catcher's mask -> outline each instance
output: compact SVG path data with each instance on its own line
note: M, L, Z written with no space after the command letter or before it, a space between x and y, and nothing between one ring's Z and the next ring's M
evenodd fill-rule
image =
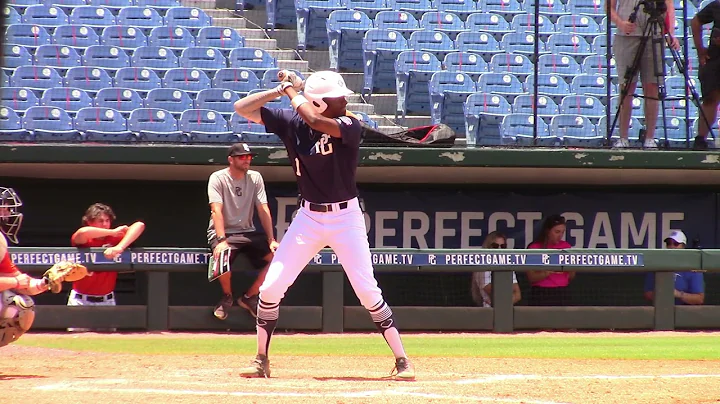
M17 234L21 226L23 218L23 214L18 211L22 205L22 201L15 191L11 188L0 187L0 230L9 240L15 244L18 244Z

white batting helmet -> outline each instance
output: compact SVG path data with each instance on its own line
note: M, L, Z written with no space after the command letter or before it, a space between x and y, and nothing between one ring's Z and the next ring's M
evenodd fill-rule
M321 113L327 109L327 105L322 98L336 98L348 96L354 94L346 85L342 76L338 73L331 71L322 71L311 74L305 82L304 91L304 95L309 102Z

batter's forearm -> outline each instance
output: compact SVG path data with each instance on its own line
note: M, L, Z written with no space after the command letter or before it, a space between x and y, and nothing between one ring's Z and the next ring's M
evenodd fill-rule
M272 89L249 95L237 101L234 105L235 110L239 115L255 122L260 123L261 120L259 112L260 108L267 103L276 99L281 95L276 89Z
M145 224L142 222L134 222L128 229L125 235L122 240L118 243L117 247L119 247L124 250L138 238L143 232L145 228Z

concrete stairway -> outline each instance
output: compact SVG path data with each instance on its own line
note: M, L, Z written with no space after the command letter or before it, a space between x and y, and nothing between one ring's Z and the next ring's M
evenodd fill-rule
M297 45L297 33L295 29L276 29L273 33L264 29L267 20L265 10L261 9L245 10L242 17L235 15L234 10L216 8L216 0L181 0L182 5L201 8L213 19L213 24L217 26L226 26L237 30L246 40L246 46L260 48L266 50L278 60L278 68L296 69L306 76L314 71L327 69L329 65L329 52L325 50L310 50L301 55L295 50ZM405 127L414 127L430 124L430 116L407 116L404 122L396 122L395 115L397 102L395 94L373 94L369 100L364 100L360 94L362 90L363 80L363 73L342 73L348 87L359 94L350 97L348 107L350 111L364 112L377 122L380 130L386 133L392 133L401 130Z

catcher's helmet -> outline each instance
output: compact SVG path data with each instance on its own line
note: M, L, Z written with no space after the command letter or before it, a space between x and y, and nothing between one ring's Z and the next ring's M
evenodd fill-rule
M19 212L19 209L22 205L22 201L15 191L11 188L0 187L0 231L12 242L16 244L18 243L17 234L23 221L23 214Z
M345 97L354 94L346 85L342 76L338 73L331 71L322 71L311 74L305 82L303 95L307 98L320 114L327 109L327 105L322 98L334 98Z

